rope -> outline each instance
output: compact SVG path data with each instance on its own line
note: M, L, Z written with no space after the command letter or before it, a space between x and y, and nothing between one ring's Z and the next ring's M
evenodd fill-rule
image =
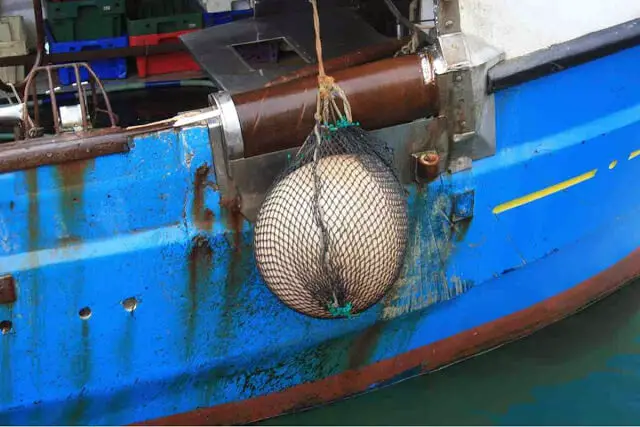
M419 39L417 26L412 26L410 29L411 33L411 37L407 44L404 45L399 51L395 53L394 57L399 57L397 56L411 54L415 53L419 45ZM409 21L414 22L416 18L416 11L418 7L417 0L412 0L409 6Z
M335 81L333 77L327 76L325 71L322 52L322 43L320 33L320 26L317 0L309 0L312 5L313 11L313 18L315 34L315 42L318 66L318 87L317 106L315 115L316 125L314 129L318 142L321 140L318 128L322 123L326 126L335 123L347 125L352 123L352 118L351 107L345 93ZM338 98L342 101L342 112L335 99Z

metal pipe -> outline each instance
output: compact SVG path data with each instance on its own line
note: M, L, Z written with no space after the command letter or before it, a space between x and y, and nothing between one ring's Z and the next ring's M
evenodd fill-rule
M339 57L330 59L324 62L325 71L328 73L333 73L339 70L351 67L382 59L391 56L404 46L409 41L408 37L401 40L391 38L388 42L368 46L363 48ZM264 87L268 87L288 82L300 78L318 74L318 68L317 64L312 64L299 69L268 82Z
M351 105L354 119L365 129L372 130L404 123L437 114L438 108L438 92L431 60L426 54L416 54L382 60L334 72L333 77L345 92ZM233 99L240 121L244 143L244 156L249 157L300 146L313 128L316 105L317 77L310 76L279 85L234 95Z
M88 128L87 111L86 100L84 93L83 87L81 83L80 71L77 63L73 64L73 68L77 86L77 90L79 103L81 109L82 121L83 130L87 132Z
M33 4L34 15L36 31L36 47L38 52L44 52L45 42L44 20L42 8L42 4L41 0L33 0L32 4ZM39 64L34 65L38 66Z

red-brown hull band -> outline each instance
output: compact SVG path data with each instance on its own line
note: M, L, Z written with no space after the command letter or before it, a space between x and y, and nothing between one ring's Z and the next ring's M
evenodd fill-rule
M419 368L423 373L443 367L508 342L521 338L572 314L594 302L603 298L619 289L640 275L640 248L608 269L564 292L528 308L445 339L413 350L398 356L356 370L352 370L314 382L302 384L273 394L147 421L137 425L218 425L241 424L274 417L295 410L333 401L367 390L369 386L392 379L412 369Z

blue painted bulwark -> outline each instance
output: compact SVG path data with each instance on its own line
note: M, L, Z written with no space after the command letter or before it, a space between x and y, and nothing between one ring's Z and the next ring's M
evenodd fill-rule
M411 239L403 276L389 294L372 309L354 318L327 321L309 318L288 309L264 286L256 270L251 244L251 224L220 206L207 127L198 126L136 137L128 153L0 175L0 274L15 277L16 301L0 304L0 321L12 322L0 337L0 424L121 424L152 419L266 395L392 358L522 310L564 292L622 260L640 245L640 190L637 185L640 142L640 87L635 69L640 59L640 48L633 48L496 93L497 155L475 162L471 170L438 178L426 187L410 186Z

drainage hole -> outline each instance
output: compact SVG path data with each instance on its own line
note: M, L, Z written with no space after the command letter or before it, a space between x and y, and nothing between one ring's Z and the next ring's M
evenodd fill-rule
M7 320L2 320L4 321L0 321L0 331L3 335L6 334L10 333L12 329L12 322Z
M123 300L121 303L124 309L128 312L132 312L137 309L138 302L136 298L135 297L131 297Z
M88 307L83 307L79 312L79 316L82 320L86 320L90 318L92 314L92 312L90 308Z

